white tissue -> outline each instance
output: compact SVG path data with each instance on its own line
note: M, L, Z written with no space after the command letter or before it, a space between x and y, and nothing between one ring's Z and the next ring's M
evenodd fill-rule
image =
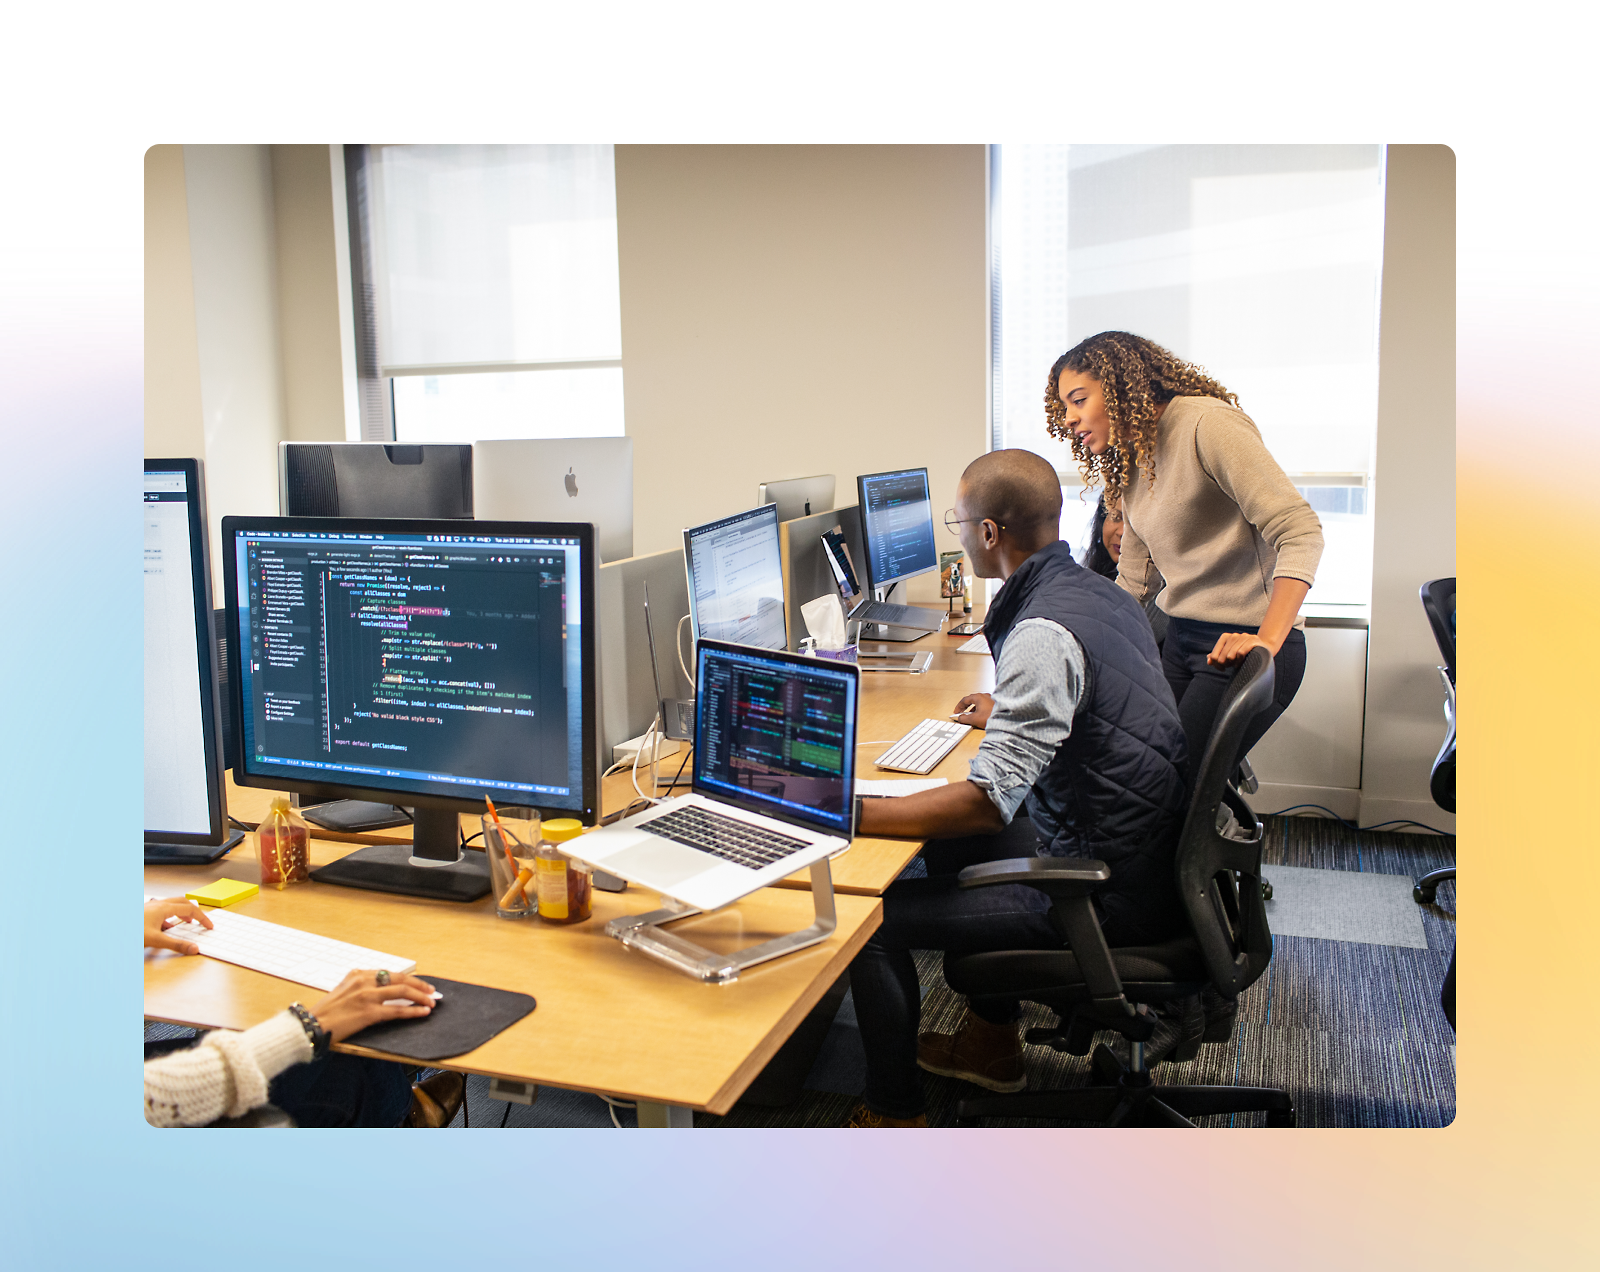
M817 648L823 650L841 650L846 646L845 622L838 598L832 595L825 595L803 605L802 614L808 633L815 639Z

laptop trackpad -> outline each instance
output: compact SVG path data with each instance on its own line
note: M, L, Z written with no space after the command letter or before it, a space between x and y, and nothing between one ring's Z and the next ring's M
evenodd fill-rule
M673 886L715 868L719 863L711 857L653 834L647 834L642 842L608 856L604 868L627 878L649 882L645 885L669 892Z

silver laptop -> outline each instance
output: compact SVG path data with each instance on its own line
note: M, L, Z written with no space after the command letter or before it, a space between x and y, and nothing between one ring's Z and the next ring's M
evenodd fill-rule
M847 622L858 622L866 624L883 624L907 630L893 635L876 632L870 634L875 638L900 639L914 639L940 628L946 615L939 611L878 601L862 595L857 575L842 530L837 527L821 536L825 555L845 606Z
M633 556L633 453L631 437L482 440L472 445L473 516L481 520L588 521L596 526L599 557L606 563Z
M696 647L697 694L692 791L587 835L574 845L587 863L704 911L715 910L845 848L852 838L859 673L855 666L776 651L703 640Z

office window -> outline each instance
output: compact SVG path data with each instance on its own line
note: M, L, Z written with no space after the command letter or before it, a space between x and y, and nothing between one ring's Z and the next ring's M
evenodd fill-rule
M1068 448L1045 432L1043 397L1049 367L1066 348L1103 329L1125 329L1148 337L1203 367L1236 394L1275 457L1323 518L1327 547L1310 602L1355 608L1370 602L1373 487L1371 481L1377 405L1377 326L1382 243L1382 155L1380 146L1005 146L994 149L997 308L994 401L995 444L1033 449L1055 463L1064 480L1063 536L1082 546L1097 491L1082 492Z
M623 435L624 430L614 160L610 145L540 146L374 146L361 148L360 255L365 258L366 331L380 384L388 389L395 439L408 442L466 442L482 439Z

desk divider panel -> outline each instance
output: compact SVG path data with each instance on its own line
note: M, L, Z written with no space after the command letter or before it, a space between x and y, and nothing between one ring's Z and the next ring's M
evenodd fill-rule
M613 746L644 734L657 710L644 612L644 588L648 582L652 626L660 669L662 695L683 701L693 697L693 685L682 676L675 644L679 620L689 613L686 569L682 547L601 565L597 573L596 615L600 663L601 736L603 764L610 765Z
M788 645L791 650L798 650L801 640L809 634L801 610L802 606L823 595L838 596L838 586L827 562L820 537L836 525L840 525L862 588L867 588L861 518L858 504L780 523L779 529L785 592Z

